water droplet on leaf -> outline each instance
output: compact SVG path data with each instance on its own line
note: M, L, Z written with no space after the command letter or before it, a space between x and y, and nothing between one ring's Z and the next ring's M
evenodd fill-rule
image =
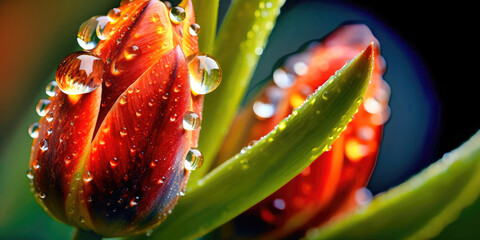
M46 90L46 94L51 97L57 96L56 95L58 90L58 86L56 81L53 81L48 84L47 85L45 89Z

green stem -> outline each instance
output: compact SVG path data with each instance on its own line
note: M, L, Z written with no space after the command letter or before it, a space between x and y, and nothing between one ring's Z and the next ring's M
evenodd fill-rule
M196 21L201 27L201 34L198 35L199 48L200 52L207 53L211 53L213 49L214 42L216 35L217 21L219 0L192 0L196 16Z
M83 230L85 229L76 228L74 231L72 238L72 240L100 240L103 238L91 231Z

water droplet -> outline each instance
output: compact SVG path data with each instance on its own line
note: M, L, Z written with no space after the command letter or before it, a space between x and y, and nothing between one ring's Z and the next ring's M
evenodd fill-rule
M100 58L92 53L86 52L76 52L66 57L60 64L57 70L56 75L57 84L61 91L67 94L83 94L91 92L102 84L104 69L104 63Z
M27 177L29 180L33 180L34 178L33 172L33 168L32 167L28 169L27 172Z
M189 32L191 36L197 36L200 30L200 25L196 23L192 23L194 24L191 24L189 28Z
M177 6L170 9L170 19L173 23L177 24L184 20L186 16L186 12L185 11L182 7Z
M84 217L79 217L79 222L83 224L84 222L85 224L85 220Z
M39 135L39 124L40 123L36 122L30 125L28 129L28 134L29 132L30 137L35 138L37 138Z
M108 39L109 35L110 34L104 31L106 26L109 22L109 18L106 16L101 16L96 19L97 21L96 31L97 37L101 40L103 40Z
M138 203L139 197L138 196L136 197L130 201L130 206L132 207L137 205Z
M74 179L78 181L79 180L81 180L81 174L78 172L77 171L74 175ZM73 189L73 186L72 187Z
M285 201L282 199L276 199L273 201L273 205L276 209L283 210L284 210L286 206Z
M327 100L328 100L329 94L327 91L324 91L322 94L322 99Z
M275 113L275 105L271 103L265 103L259 100L253 104L253 110L256 116L257 116L262 119L266 119L272 117Z
M97 29L102 28L100 29L103 33L103 29L108 22L108 18L104 16L94 16L87 20L81 24L77 34L77 41L80 46L81 47L86 50L90 50L96 47L100 39L99 40Z
M187 130L195 130L199 128L201 123L200 120L200 118L198 114L194 112L188 111L185 115L183 119L183 128Z
M117 166L119 162L118 163L118 158L114 157L110 160L110 163L111 167L116 167Z
M189 69L190 75L190 83L192 90L195 94L206 94L213 91L217 88L221 81L221 71L220 67L216 61L212 58L205 54L196 56L188 62Z
M382 107L381 103L376 100L377 99L371 98L367 98L364 102L363 106L365 110L369 113L373 114L380 113L382 109Z
M152 235L153 231L153 229L148 229L146 232L146 236L149 237Z
M75 213L76 211L77 210L73 207L68 207L67 211L68 215L69 213L70 215Z
M203 156L201 152L197 149L193 149L192 147L187 154L185 162L185 168L188 170L192 171L197 169L202 166L203 160Z
M56 81L53 81L48 84L47 85L45 89L46 90L46 94L51 97L57 96L56 95L58 90L58 86Z
M130 60L142 54L142 52L140 48L138 46L134 45L133 46L127 47L124 51L124 55L125 59Z
M122 95L121 97L120 95L119 104L121 105L125 105L127 102L127 96L126 95Z
M121 10L118 8L112 8L107 14L108 20L111 22L115 22L120 18L121 14Z
M290 73L289 73L282 68L279 68L275 70L273 74L273 80L276 85L281 88L288 88L292 86L295 82L296 79L294 75Z
M43 117L47 114L49 105L50 105L51 101L46 99L40 99L36 106L36 110L37 114L41 117Z
M53 120L54 116L53 112L49 112L45 117L45 119L48 121L46 122L51 122Z
M128 128L124 127L120 130L120 134L122 137L127 135L128 134L127 129Z
M49 144L48 145L48 140L46 139L42 139L40 142L39 146L42 151L44 151L48 150Z
M92 181L93 179L93 175L88 171L86 172L84 172L83 177L83 181L88 182Z
M45 193L41 192L38 192L38 197L42 199L45 199L46 196Z
M370 190L366 188L359 188L355 193L355 199L357 203L361 206L369 205L371 202L373 198L373 196Z

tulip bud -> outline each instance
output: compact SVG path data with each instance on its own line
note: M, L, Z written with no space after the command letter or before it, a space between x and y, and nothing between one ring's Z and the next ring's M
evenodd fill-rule
M48 100L43 100L37 109L42 119L29 130L34 138L28 174L36 200L51 216L62 222L108 237L125 236L149 231L160 223L171 212L179 197L183 194L190 171L199 166L203 156L196 150L204 92L193 91L192 84L200 82L208 84L214 80L215 84L209 84L209 92L219 83L220 71L218 65L211 71L201 64L198 58L213 59L198 53L197 40L198 25L196 24L191 0L185 0L178 6L169 9L159 0L139 0L134 1L123 1L120 7L111 9L106 16L93 17L81 25L78 35L78 42L86 50L71 54L62 61L56 72L56 81L47 86Z
M351 209L358 204L368 203L368 193L365 188L373 170L379 150L383 124L387 121L389 114L388 102L390 93L388 85L382 78L386 66L380 54L378 42L366 26L359 24L351 24L342 26L319 42L308 43L298 52L287 56L272 74L272 79L238 115L232 125L233 126L218 157L219 162L227 159L254 140L259 139L270 131L284 118L291 114L293 109L301 105L310 94L325 82L349 60L355 57L370 43L374 41L375 63L373 75L364 100L353 119L345 129L337 129L341 134L334 142L332 146L300 174L274 193L236 218L224 228L224 234L231 234L232 225L236 235L269 239L277 239L289 236L301 236L308 228L320 225L334 216ZM322 98L328 102L329 95L326 91Z

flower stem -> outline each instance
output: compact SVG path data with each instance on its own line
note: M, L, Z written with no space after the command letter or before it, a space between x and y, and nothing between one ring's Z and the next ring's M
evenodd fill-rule
M85 230L80 228L76 228L74 231L72 238L72 240L101 240L102 238L102 237L94 233L95 232Z

